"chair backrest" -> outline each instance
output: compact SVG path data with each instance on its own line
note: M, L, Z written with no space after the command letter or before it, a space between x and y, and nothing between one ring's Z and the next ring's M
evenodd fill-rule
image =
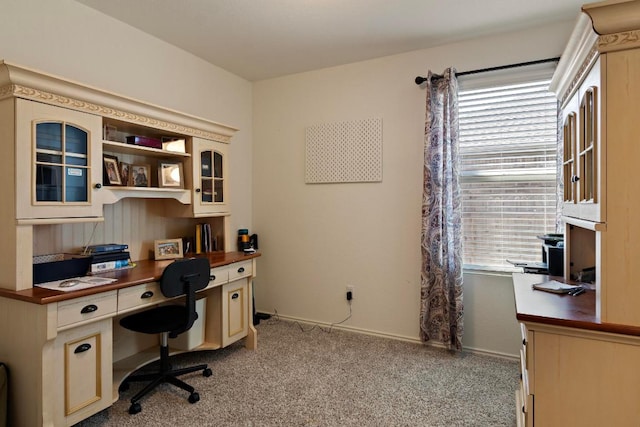
M186 259L177 260L167 266L163 272L160 282L160 287L164 296L171 298L183 295L186 295L186 316L183 327L170 333L171 337L190 329L197 317L197 313L195 309L196 292L206 287L210 280L210 265L207 258L190 258Z
M170 264L164 269L160 284L163 295L170 298L189 293L189 286L196 292L206 287L209 282L210 270L210 265L207 258L191 258L187 259L179 259Z

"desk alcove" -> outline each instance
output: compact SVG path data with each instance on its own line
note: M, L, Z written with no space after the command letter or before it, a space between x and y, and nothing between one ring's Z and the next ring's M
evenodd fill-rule
M120 327L119 322L121 317L167 301L160 291L158 281L164 269L172 260L160 261L145 260L138 262L136 268L103 274L118 279L115 283L77 291L65 292L36 288L19 291L0 290L0 322L11 325L11 319L25 319L13 328L0 329L0 342L12 342L16 345L8 351L12 369L16 425L72 425L113 404L119 397L118 389L123 380L135 370L159 358L159 341L156 335L137 334ZM202 331L204 339L194 347L172 348L171 354L188 351L217 350L244 338L246 347L254 350L257 346L257 334L252 322L252 280L256 273L255 262L260 253L247 255L236 252L207 254L211 267L210 283L197 294L203 308L199 326L191 330Z

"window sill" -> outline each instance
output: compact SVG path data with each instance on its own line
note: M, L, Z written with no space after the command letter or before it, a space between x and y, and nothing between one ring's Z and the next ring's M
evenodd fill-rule
M496 267L492 267L473 265L464 265L463 268L463 274L486 275L506 277L510 277L514 272L522 272L522 268Z

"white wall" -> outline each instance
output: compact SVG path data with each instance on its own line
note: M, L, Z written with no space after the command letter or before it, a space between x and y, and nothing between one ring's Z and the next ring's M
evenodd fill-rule
M416 340L419 336L421 190L422 180L425 91L413 83L416 75L425 75L428 69L438 72L451 65L462 71L560 56L574 22L565 22L528 31L517 32L258 82L254 86L254 231L260 234L260 248L264 255L259 259L256 286L257 310L317 322L332 323L344 319L349 312L345 297L346 285L354 285L353 317L343 324L351 328ZM383 119L383 183L305 185L304 180L305 156L305 128L311 125L356 120L375 117ZM516 356L519 342L510 277L465 274L465 347Z
M166 43L72 0L3 0L0 16L0 59L143 101L180 111L232 126L241 129L231 141L230 155L232 223L232 229L251 227L251 168L245 166L251 163L252 113L252 85L247 81Z

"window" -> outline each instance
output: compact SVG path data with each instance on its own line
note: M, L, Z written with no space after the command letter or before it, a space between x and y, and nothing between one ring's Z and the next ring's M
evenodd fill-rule
M530 262L541 261L541 242L536 236L556 231L556 203L557 137L558 104L554 94L548 91L550 72L546 70L544 78L526 78L520 82L478 84L479 88L461 81L459 96L459 129L460 179L463 203L463 259L466 268L509 271L514 269L505 259Z

